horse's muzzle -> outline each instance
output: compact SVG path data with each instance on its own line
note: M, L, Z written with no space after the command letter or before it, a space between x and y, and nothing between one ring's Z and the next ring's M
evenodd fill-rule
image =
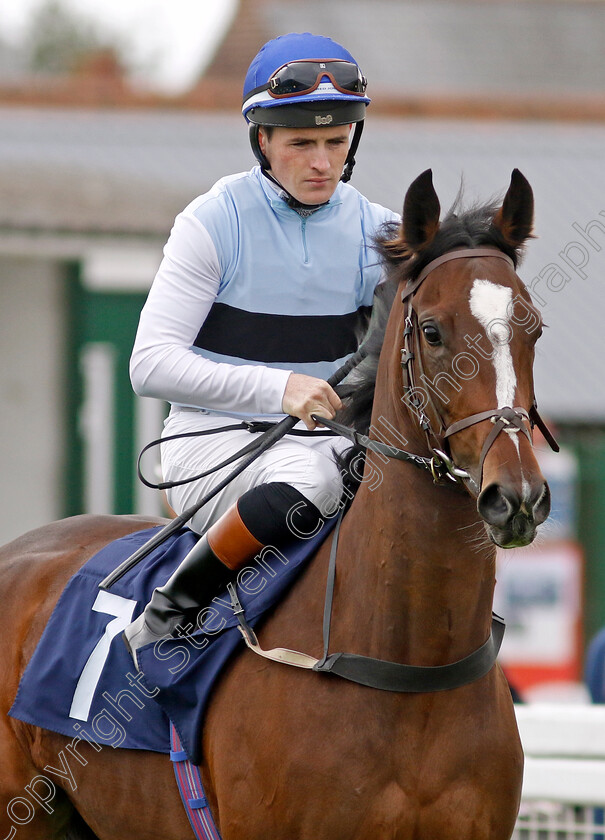
M529 493L523 495L508 487L493 482L481 491L477 501L477 509L485 524L490 539L498 546L504 548L511 548L525 546L532 542L535 536L537 526L543 523L549 515L551 502L549 486L544 480L529 488Z

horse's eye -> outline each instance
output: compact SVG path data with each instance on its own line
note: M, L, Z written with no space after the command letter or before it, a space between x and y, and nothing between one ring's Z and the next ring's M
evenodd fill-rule
M435 346L441 344L441 337L440 333L438 329L435 325L431 324L427 324L422 327L422 331L425 338L428 344Z

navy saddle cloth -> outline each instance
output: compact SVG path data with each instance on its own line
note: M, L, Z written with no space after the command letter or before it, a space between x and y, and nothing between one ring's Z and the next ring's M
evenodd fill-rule
M117 747L170 753L169 721L173 722L192 762L200 763L199 743L205 710L214 684L231 655L244 644L226 591L213 600L200 618L201 627L188 639L170 639L142 649L138 655L144 673L137 673L121 638L122 629L141 613L154 588L164 583L197 539L189 529L180 530L112 586L110 593L99 589L97 584L159 529L151 529L131 534L106 546L70 579L56 606L21 681L10 715L22 721L69 736L80 737ZM237 575L237 589L247 620L253 627L288 589L336 522L330 519L313 539L298 542L282 553L268 548Z

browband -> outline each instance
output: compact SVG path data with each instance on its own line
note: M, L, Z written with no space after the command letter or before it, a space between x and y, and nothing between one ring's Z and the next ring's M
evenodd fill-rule
M433 260L427 264L418 276L402 293L402 301L411 296L421 284L428 274L441 265L451 260L469 257L493 257L500 258L506 261L514 270L515 266L513 260L497 248L468 248L451 251Z

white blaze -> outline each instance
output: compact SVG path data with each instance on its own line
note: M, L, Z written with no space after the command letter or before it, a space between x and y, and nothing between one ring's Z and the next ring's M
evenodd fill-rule
M509 344L511 333L509 317L512 294L511 288L495 284L483 279L475 279L470 294L470 309L484 329L493 348L492 360L494 365L496 377L496 396L498 409L507 406L514 407L514 400L517 382Z
M510 349L510 341L512 334L512 328L509 321L509 314L512 309L512 289L492 283L484 279L475 279L470 294L470 309L484 329L493 348L492 360L494 365L496 377L496 396L498 408L514 407L517 380ZM515 447L520 461L521 459L517 429L506 429ZM523 498L530 499L530 487L521 470L521 479Z

